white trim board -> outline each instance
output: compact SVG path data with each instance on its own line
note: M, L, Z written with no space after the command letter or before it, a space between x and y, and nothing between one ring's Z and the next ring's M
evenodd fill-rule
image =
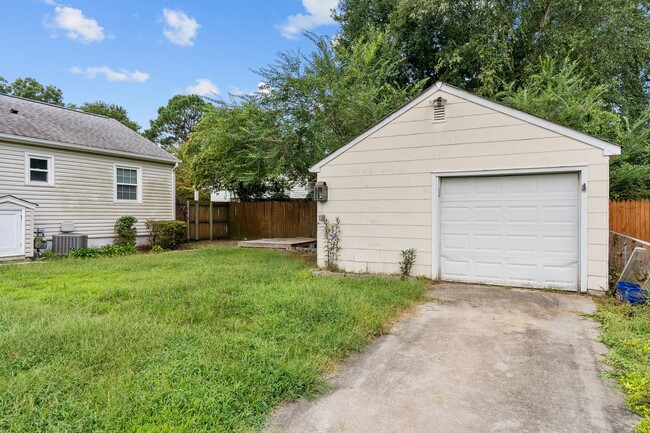
M317 174L322 167L343 153L417 105L441 91L466 100L526 122L574 139L593 146L602 149L605 156L617 155L621 154L621 148L614 144L549 121L490 100L450 85L439 81L421 94L364 132L311 167L310 171Z
M36 206L38 206L37 204L20 199L11 195L0 196L0 204L9 203L11 203L24 208L35 209Z
M588 195L586 189L588 185L588 166L568 166L566 167L554 167L550 168L474 171L440 172L432 173L432 265L431 275L433 279L440 279L440 232L439 197L442 178L453 177L467 177L490 176L549 174L558 173L577 173L579 177L579 257L578 292L586 293L588 289L587 258L588 244L587 235Z
M37 139L28 137L23 137L5 133L0 133L0 140L7 141L13 143L34 145L49 148L71 150L94 154L117 156L137 160L150 161L163 163L173 165L182 162L176 158L170 155L170 159L154 156L150 156L122 151L97 148L76 144Z

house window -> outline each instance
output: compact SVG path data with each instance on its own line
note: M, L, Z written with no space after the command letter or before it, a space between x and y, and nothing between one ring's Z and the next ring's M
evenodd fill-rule
M115 199L118 201L124 201L141 202L141 182L140 167L126 167L116 166L115 176L116 174L115 195Z
M29 185L54 185L54 157L50 156L30 154L25 154L25 183Z

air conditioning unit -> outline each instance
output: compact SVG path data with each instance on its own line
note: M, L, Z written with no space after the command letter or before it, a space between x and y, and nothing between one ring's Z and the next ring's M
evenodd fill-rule
M88 236L84 234L79 234L64 233L60 234L52 234L52 251L56 254L62 256L67 254L73 249L87 248L88 242Z

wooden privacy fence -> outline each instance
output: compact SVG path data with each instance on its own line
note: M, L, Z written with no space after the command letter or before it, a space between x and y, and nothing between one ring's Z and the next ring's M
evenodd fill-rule
M289 202L230 202L189 201L177 204L177 218L187 222L187 235L189 240L209 240L222 238L243 239L305 237L316 237L317 228L316 213L316 202L311 201Z
M229 214L228 203L221 203L206 201L188 201L185 205L184 213L187 226L187 240L209 240L225 238L229 238ZM177 219L179 215L178 204L177 206Z
M609 228L611 231L644 241L650 242L650 200L645 200L623 201L610 201L609 206Z

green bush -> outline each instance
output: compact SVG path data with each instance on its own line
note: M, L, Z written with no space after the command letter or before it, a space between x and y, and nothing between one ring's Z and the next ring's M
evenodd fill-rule
M128 244L130 245L107 245L100 247L81 248L73 250L68 253L68 257L77 258L92 258L104 256L123 256L133 254L137 251L136 250L134 245Z
M114 243L117 245L136 245L137 229L134 225L137 221L136 217L130 216L123 216L118 218L114 226L114 231L116 235Z
M157 240L159 236L161 227L164 222L163 220L159 220L147 219L144 224L147 231L148 237L147 235L149 245L153 247L157 245Z
M161 224L160 225L155 245L158 245L164 249L176 249L185 241L186 233L186 223L181 221L171 220L157 222Z
M171 220L146 220L145 225L148 232L148 239L149 243L152 247L159 246L165 249L175 249L182 243L185 241L186 231L186 223L181 221Z

